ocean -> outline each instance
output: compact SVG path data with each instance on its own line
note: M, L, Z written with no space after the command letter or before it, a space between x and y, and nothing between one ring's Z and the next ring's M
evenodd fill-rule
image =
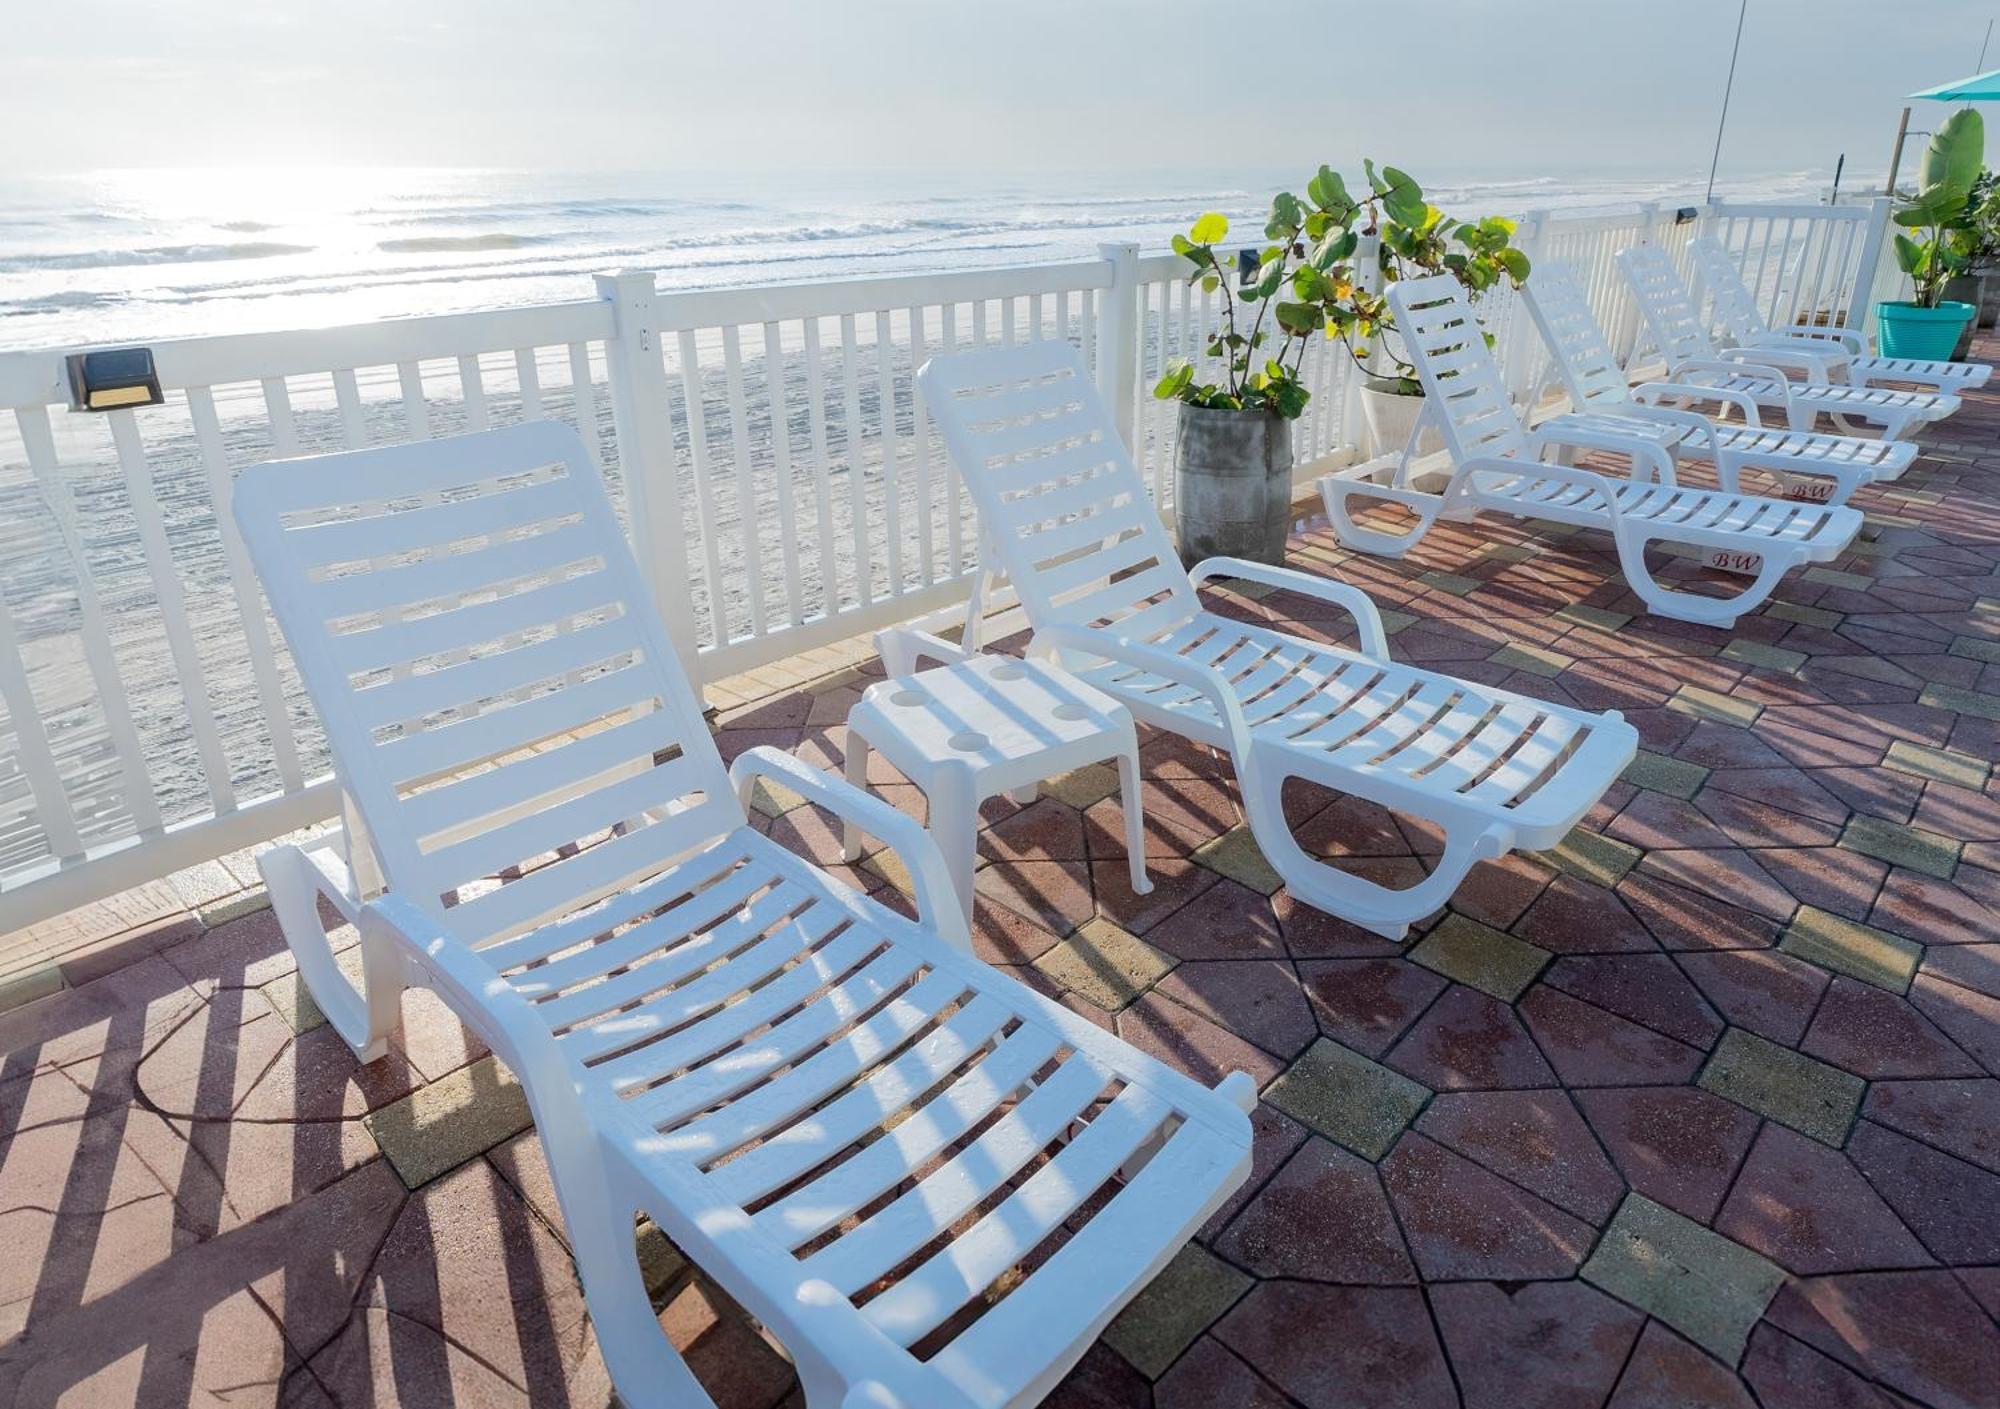
M0 351L279 330L589 298L593 272L652 269L667 288L711 287L1025 264L1089 256L1102 241L1129 240L1155 252L1203 210L1220 210L1253 231L1279 182L1218 175L1174 180L819 174L811 177L553 176L498 172L400 170L320 172L133 172L0 180ZM46 480L32 472L13 417L0 412L0 600L85 842L126 835L135 824L104 701L125 700L148 772L143 784L168 822L202 814L210 797L189 714L212 710L235 795L255 798L280 782L199 445L181 398L141 417L153 497L200 657L196 679L171 656L135 503L102 417L54 415L59 472ZM867 336L857 350L825 349L826 385L859 388L845 405L828 392L832 542L797 557L808 608L818 610L865 577L878 597L890 591L883 426L911 427L910 395L895 396ZM745 554L740 514L750 512L766 559L781 551L771 437L788 436L795 497L814 493L805 419L806 377L795 346L772 368L755 345L743 357L749 404L766 405L770 379L783 381L787 416L753 418L748 479L735 475L737 448L708 428L709 477L724 488L690 588L691 607L723 637L749 630L751 595L766 590ZM1624 210L1646 200L1680 206L1700 199L1700 175L1458 180L1427 192L1454 214ZM3 721L0 725L0 872L42 862L50 842ZM238 470L275 452L257 386L217 395L224 461ZM294 378L290 393L301 450L337 449L346 433L326 375ZM615 442L602 386L585 412L566 365L543 365L540 410ZM279 652L280 686L306 778L326 768L325 748L288 658ZM365 438L378 443L407 435L393 369L375 369L363 383ZM1720 194L1760 200L1817 200L1825 176L1797 171L1730 183ZM100 614L119 680L108 692L87 663L82 632L86 610ZM467 410L448 386L430 391L434 432L464 428ZM499 421L528 414L505 371L488 393ZM683 500L696 497L685 417L675 427ZM702 397L718 408L729 394L721 371L705 358ZM905 537L919 512L906 483L895 490Z
M590 297L590 274L624 267L656 270L664 287L710 287L1029 263L1089 256L1101 241L1133 240L1154 251L1205 209L1253 219L1281 184L1302 185L1306 171L1262 175L975 177L902 173L554 175L504 171L399 169L103 171L44 177L0 177L0 350L286 329ZM1428 192L1447 211L1463 215L1628 208L1644 200L1686 205L1700 199L1703 175L1690 173L1443 180ZM1818 199L1829 181L1825 172L1797 171L1730 180L1717 194L1758 199Z

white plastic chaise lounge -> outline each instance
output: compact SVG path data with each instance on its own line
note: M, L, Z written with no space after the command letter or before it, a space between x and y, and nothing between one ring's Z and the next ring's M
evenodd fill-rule
M1185 570L1077 350L1063 341L934 357L918 374L926 402L981 516L982 555L1012 583L1033 628L1032 651L1050 654L1148 723L1229 752L1254 838L1295 898L1394 940L1447 900L1474 864L1519 848L1544 849L1557 843L1614 781L1636 750L1636 732L1619 714L1580 711L1393 662L1375 605L1360 589L1302 572L1229 558L1212 558ZM1397 890L1310 856L1292 836L1282 805L1283 784L1294 776L1433 823L1444 832L1443 853L1426 879ZM1197 585L1216 576L1252 580L1327 602L1357 623L1358 646L1337 647L1204 610Z
M1527 431L1509 400L1497 364L1462 285L1449 273L1396 283L1388 295L1406 351L1426 390L1425 420L1441 433L1454 468L1442 494L1427 494L1404 485L1378 485L1335 473L1318 482L1340 540L1362 550L1401 555L1439 518L1466 521L1482 510L1606 530L1611 533L1628 586L1659 616L1725 627L1766 599L1785 573L1797 565L1832 560L1849 545L1864 521L1857 509L1677 485L1672 457L1649 430L1607 415L1556 416ZM1668 587L1655 578L1645 560L1645 547L1654 541L1723 551L1756 566L1751 582L1735 595L1717 598ZM1356 524L1348 501L1378 497L1401 503L1416 515L1415 526L1401 536ZM1542 455L1575 448L1607 450L1629 458L1633 478L1617 479L1569 465L1543 463Z
M1828 480L1823 501L1842 505L1862 486L1899 477L1915 459L1918 446L1910 442L1763 426L1757 400L1744 393L1694 383L1650 382L1632 387L1612 352L1578 283L1562 265L1539 264L1521 294L1572 409L1565 415L1614 417L1619 432L1650 436L1678 461L1685 456L1710 462L1723 489L1736 493L1743 468ZM1741 423L1719 422L1684 406L1692 401L1732 409L1742 417Z
M677 1409L713 1404L657 1324L633 1250L639 1211L787 1346L813 1409L994 1409L1038 1403L1108 1321L1247 1176L1253 1088L1240 1072L1208 1090L976 960L940 859L923 828L885 804L776 750L751 749L726 772L581 442L566 426L543 421L424 443L269 464L240 477L235 515L328 736L347 811L344 843L267 850L260 865L313 996L364 1060L385 1051L406 984L430 985L520 1076L542 1139L600 1346L625 1404ZM915 922L845 887L749 826L743 799L757 777L773 778L894 845L916 879ZM320 896L361 929L363 992L344 983L315 910Z
M1993 368L1984 363L1872 356L1865 335L1856 328L1806 323L1783 329L1772 328L1729 253L1714 236L1700 235L1692 242L1691 253L1698 284L1697 309L1705 294L1709 316L1735 346L1753 352L1772 349L1791 350L1821 359L1819 369L1812 374L1819 380L1863 386L1904 384L1950 393L1986 385Z
M1651 344L1668 365L1668 380L1742 392L1761 406L1780 410L1793 429L1813 429L1819 415L1827 415L1843 432L1853 433L1855 420L1874 426L1884 439L1905 440L1920 427L1956 413L1961 403L1955 395L1829 382L1825 354L1780 347L1732 348L1718 346L1702 323L1693 300L1663 248L1648 244L1622 250L1615 256L1637 303ZM1786 369L1804 373L1811 381L1792 380Z

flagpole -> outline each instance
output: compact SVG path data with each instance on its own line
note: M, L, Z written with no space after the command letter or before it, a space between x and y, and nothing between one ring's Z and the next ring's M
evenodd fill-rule
M1739 14L1715 141L1704 204L1712 201L1713 191L1733 84L1747 9L1748 0L1741 0Z

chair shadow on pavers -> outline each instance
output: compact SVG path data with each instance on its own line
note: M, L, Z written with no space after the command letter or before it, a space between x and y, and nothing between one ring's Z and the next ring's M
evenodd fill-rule
M485 1402L495 1394L550 1406L602 1406L612 1401L564 1245L532 1133L487 1151L478 1131L455 1131L454 1164L412 1190L370 1130L417 1093L464 1077L463 1100L432 1118L442 1125L507 1099L512 1082L442 1007L408 1014L409 1048L361 1066L309 1004L289 1006L297 987L289 953L268 910L244 917L113 975L0 1018L0 1233L11 1249L0 1267L0 1397L11 1406L108 1403L183 1404L230 1398L295 1406ZM652 1286L664 1305L688 1286L669 1254ZM759 1342L766 1378L790 1372ZM406 1119L401 1137L421 1140L424 1127ZM751 1347L735 1344L729 1358L752 1364ZM703 1362L696 1325L686 1353Z

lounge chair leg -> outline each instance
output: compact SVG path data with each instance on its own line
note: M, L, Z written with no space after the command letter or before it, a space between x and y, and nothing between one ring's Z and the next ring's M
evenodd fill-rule
M1246 810L1261 850L1285 882L1293 897L1395 942L1403 940L1411 924L1443 906L1476 863L1504 855L1512 844L1511 830L1495 823L1476 833L1447 828L1445 848L1431 874L1415 885L1397 890L1348 873L1306 852L1298 845L1278 803L1284 780L1282 776L1246 790Z
M359 894L349 878L332 876L299 846L280 846L262 852L256 858L280 926L314 1002L361 1062L371 1062L386 1054L389 1039L401 1021L401 995L408 982L408 969L395 937L362 922ZM363 986L358 992L339 967L319 915L318 900L323 895L348 922L360 925Z
M1620 531L1615 540L1622 570L1627 581L1653 614L1726 629L1734 626L1738 617L1765 601L1789 569L1796 565L1796 558L1770 549L1763 552L1754 578L1742 591L1727 597L1711 597L1667 588L1655 578L1645 561L1644 547L1651 541L1671 541L1670 535L1641 536Z
M637 1219L628 1203L611 1197L603 1179L594 1181L607 1196L591 1199L588 1190L576 1187L582 1161L593 1158L588 1151L565 1160L553 1147L558 1137L537 1118L552 1170L558 1174L556 1186L586 1302L603 1358L624 1403L632 1409L714 1409L714 1403L659 1325L636 1255L634 1232Z
M1323 502L1337 537L1346 547L1388 557L1400 557L1421 541L1446 505L1445 497L1399 486L1384 485L1334 474L1323 477L1318 483ZM1416 524L1401 534L1359 527L1349 511L1348 500L1357 498L1385 500L1402 504L1416 516Z

